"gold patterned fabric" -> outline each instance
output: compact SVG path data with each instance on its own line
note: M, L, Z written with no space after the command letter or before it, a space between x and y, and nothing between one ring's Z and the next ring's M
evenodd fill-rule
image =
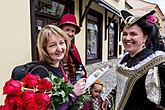
M160 104L161 97L160 88L159 90L160 85L159 82L159 78L157 74L157 65L158 65L165 62L165 53L160 52L156 52L137 64L138 65L136 65L132 67L128 67L124 65L126 64L119 64L117 68L117 74L118 80L116 98L116 105L115 110L122 110L124 109L126 104L133 89L136 82L142 77L147 74L146 80L145 82L147 97L151 102L153 102L158 105ZM152 85L153 87L149 86ZM155 79L154 80L154 81L151 80Z

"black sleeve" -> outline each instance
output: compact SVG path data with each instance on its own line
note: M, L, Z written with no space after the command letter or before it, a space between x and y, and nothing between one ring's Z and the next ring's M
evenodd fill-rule
M32 69L31 72L32 74L39 75L41 79L49 76L49 72L47 68L45 66L41 65L38 65Z
M158 66L159 70L160 84L161 88L160 86L161 90L161 101L160 105L164 107L165 109L165 64L162 64Z
M28 62L25 64L19 65L14 67L13 71L12 69L11 79L18 80L22 80L29 71L30 73L31 69L32 69L41 63L37 61L31 61L33 62Z
M26 68L25 67L21 65L22 66L18 66L16 67L12 70L11 79L16 80L22 80L25 76L27 73L25 71Z

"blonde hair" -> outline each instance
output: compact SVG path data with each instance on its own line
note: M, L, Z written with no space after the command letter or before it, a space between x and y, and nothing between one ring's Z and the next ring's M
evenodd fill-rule
M39 54L39 59L41 62L45 62L49 64L53 64L54 60L50 57L46 49L46 45L48 44L48 40L51 34L51 33L56 35L58 37L64 38L66 45L66 52L64 57L67 57L69 48L69 42L67 38L68 38L67 34L65 34L65 32L63 30L56 26L52 25L47 25L45 26L41 29L41 30L38 35L37 41L37 45Z

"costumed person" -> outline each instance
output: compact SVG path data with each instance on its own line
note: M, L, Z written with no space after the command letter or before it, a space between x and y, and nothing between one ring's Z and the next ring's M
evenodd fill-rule
M114 89L113 88L106 98L108 103L107 110L115 110L115 100L116 90Z
M165 110L165 76L164 71L165 73L165 67L163 63L165 62L165 53L162 51L158 51L157 48L158 42L156 42L160 35L158 28L156 25L156 16L154 15L155 11L156 10L151 10L151 11L141 16L134 16L136 15L125 10L121 10L122 23L120 28L123 33L122 38L122 42L126 53L125 54L121 60L117 67L117 84L116 97L115 110Z
M39 75L42 78L49 77L49 73L51 73L55 76L59 77L60 78L64 78L67 82L68 80L68 79L61 64L61 60L65 57L67 57L67 52L69 48L68 42L66 38L67 38L67 35L59 27L52 25L45 25L41 30L38 35L37 44L39 55L39 59L40 61L38 65L31 70L31 73ZM77 97L85 93L85 78L81 78L74 86L74 88L69 97L69 101L60 105L58 110L66 110L76 101ZM19 76L15 75L11 75L14 76L12 79L16 79L17 78L20 79ZM14 78L15 76L16 78Z
M90 87L90 100L88 100L85 102L84 103L81 109L79 110L106 110L107 108L107 103L104 101L103 100L101 96L101 94L103 91L103 84L102 80L99 79L95 81Z
M66 72L66 73L71 81L71 82L75 83L76 82L76 78L78 74L76 74L76 71L80 68L81 68L80 66L82 66L82 69L83 70L81 74L81 78L85 78L87 77L87 73L85 68L83 64L82 63L80 55L77 48L73 42L74 41L72 41L76 34L78 34L80 31L81 30L77 23L76 17L72 14L66 14L64 15L63 15L60 21L59 26L68 36L69 42L70 42L69 47L68 57L66 61L65 59L63 62L64 69Z

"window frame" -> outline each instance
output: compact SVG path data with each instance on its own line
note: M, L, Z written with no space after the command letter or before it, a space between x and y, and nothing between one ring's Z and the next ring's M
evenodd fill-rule
M87 14L86 21L86 51L85 49L86 53L86 64L90 64L98 62L101 62L102 60L102 39L103 41L102 35L102 31L103 25L102 27L103 23L102 25L103 20L102 22L103 18L103 15L100 13L91 9L90 8ZM87 42L88 38L88 28L87 30L88 26L87 28L88 24L88 15L95 17L99 22L95 23L98 25L98 35L97 39L98 43L97 48L97 52L98 58L94 59L92 59L88 60L87 58L88 40ZM91 21L96 22L94 20L90 19Z
M115 20L115 19L110 22L110 18L109 17L109 21L108 32L108 60L115 58L117 58L117 51L118 41L117 43L118 39L118 28L119 24L117 20ZM113 48L114 52L113 50L114 55L113 56L109 56L110 52L109 45L110 47L110 43L109 42L110 42L110 38L113 38L112 42L113 40ZM113 23L114 25L113 29L114 27L113 31L114 29L114 36L112 37L110 37L110 31L109 33L110 29L110 24Z

